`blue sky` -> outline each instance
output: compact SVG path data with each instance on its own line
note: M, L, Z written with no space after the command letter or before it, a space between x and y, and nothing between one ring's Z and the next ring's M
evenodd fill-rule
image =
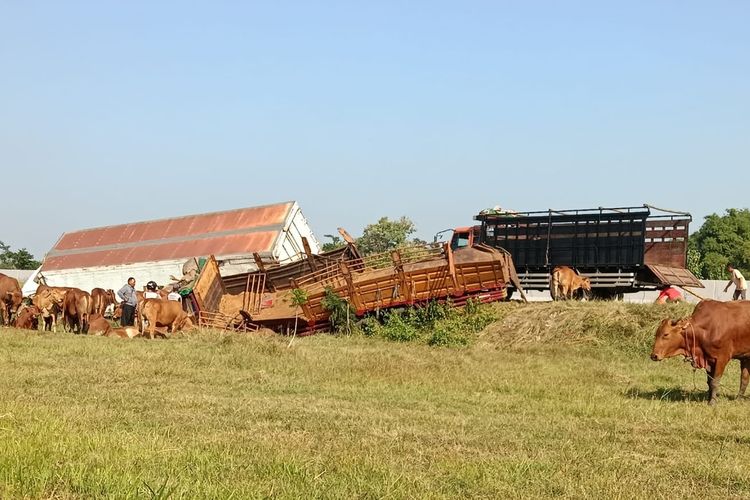
M425 239L443 228L469 224L479 209L499 204L517 211L650 204L692 211L696 229L705 215L732 207L748 207L750 139L750 2L417 2L28 2L0 0L0 156L5 214L0 225L0 240L41 257L63 232L88 227L297 200L319 238L342 225L355 235L382 216L410 216Z

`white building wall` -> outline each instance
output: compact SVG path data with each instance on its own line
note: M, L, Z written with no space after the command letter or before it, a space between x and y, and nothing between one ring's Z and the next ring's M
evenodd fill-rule
M136 289L142 289L148 281L152 280L161 286L172 282L169 276L182 277L182 265L189 259L114 266L108 266L74 269L45 271L41 273L49 286L66 286L79 288L86 291L90 291L96 287L118 291L132 275L136 280ZM32 287L35 291L35 286L24 286L25 294Z
M705 288L691 288L690 290L704 298L722 301L731 301L734 290L734 285L730 286L729 291L724 293L723 289L727 284L729 280L701 280ZM624 294L624 302L641 303L653 303L659 295L659 291L642 291L634 293L628 293ZM535 291L531 290L526 292L527 298L531 301L551 301L549 291ZM700 299L680 289L687 301L693 303L697 303ZM516 294L512 297L515 299L521 298Z
M0 269L0 273L4 274L7 276L14 278L22 284L32 275L34 274L35 270L28 270L6 269Z

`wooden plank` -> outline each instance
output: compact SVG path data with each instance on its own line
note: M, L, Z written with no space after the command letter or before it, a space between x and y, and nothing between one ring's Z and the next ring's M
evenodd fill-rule
M262 259L259 253L253 253L253 256L257 267L260 272L266 272Z
M312 272L317 271L317 267L314 256L311 250L308 239L303 236L302 239L303 248L307 258L307 262Z
M448 265L448 270L453 286L454 290L453 294L460 293L459 289L457 277L453 252L449 242L446 242L444 246L444 250L447 257Z
M690 290L688 287L680 286L681 289L694 296L700 300L703 301L703 300L707 300L706 298Z
M345 229L340 227L338 230L339 233L342 237L345 242L350 245L354 245L355 244L355 240L354 239Z
M412 297L404 271L400 252L398 250L394 250L391 254L391 259L393 263L395 272L398 278L399 284L399 296L403 296L406 300L411 301ZM394 300L396 297L393 297Z
M221 298L226 291L220 276L217 262L212 254L207 260L193 288L196 297L201 310L207 310L213 312L218 311Z
M361 298L358 293L353 281L350 270L345 262L341 261L339 265L347 287L348 291L349 299L359 314L365 311L364 303L362 302Z

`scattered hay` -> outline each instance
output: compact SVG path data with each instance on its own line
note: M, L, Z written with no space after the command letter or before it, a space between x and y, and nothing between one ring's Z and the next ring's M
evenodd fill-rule
M689 304L658 305L600 301L576 302L570 301L521 304L508 303L496 305L498 319L486 327L481 334L482 342L506 346L515 346L533 344L591 344L608 343L625 344L639 347L651 341L658 323L665 317L677 318L689 315L692 311L693 306Z

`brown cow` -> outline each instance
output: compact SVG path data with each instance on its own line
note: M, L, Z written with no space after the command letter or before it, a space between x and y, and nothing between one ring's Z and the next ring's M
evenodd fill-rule
M741 364L741 379L739 391L740 396L744 395L750 376L750 301L724 302L705 300L698 304L690 317L679 320L663 320L656 331L655 340L651 355L652 360L659 361L665 358L682 355L691 360L693 367L697 369L706 369L707 373L709 405L716 403L721 378L730 359L739 359Z
M550 290L552 296L554 300L566 299L572 299L576 290L582 289L586 292L591 292L591 284L589 278L580 276L574 269L564 266L559 266L554 268L552 275Z
M91 314L95 313L104 316L105 312L109 305L117 304L115 293L112 289L105 290L101 288L95 288L91 291L92 307Z
M94 313L89 316L88 332L86 332L90 335L107 335L111 332L112 328L109 322L105 319L103 315L96 313Z
M191 328L193 324L189 316L182 308L182 304L180 302L158 299L145 299L139 306L143 334L152 339L157 327L169 327L172 333L184 328ZM148 333L146 330L146 323L148 323Z
M17 280L4 274L0 273L0 325L11 325L13 316L22 303L23 297L20 286Z
M52 287L45 285L39 285L35 293L32 298L32 304L41 310L41 315L44 320L44 330L56 331L57 319L62 311L64 298L66 293L69 289L68 287Z
M18 310L14 325L17 328L34 330L38 330L38 322L41 311L36 306L33 305L29 306L22 306Z
M65 294L63 305L63 324L70 331L77 333L86 333L88 328L89 319L91 308L91 297L89 293L76 288L71 288Z
M109 337L129 338L133 338L141 335L137 328L132 326L127 327L113 328L105 335Z

